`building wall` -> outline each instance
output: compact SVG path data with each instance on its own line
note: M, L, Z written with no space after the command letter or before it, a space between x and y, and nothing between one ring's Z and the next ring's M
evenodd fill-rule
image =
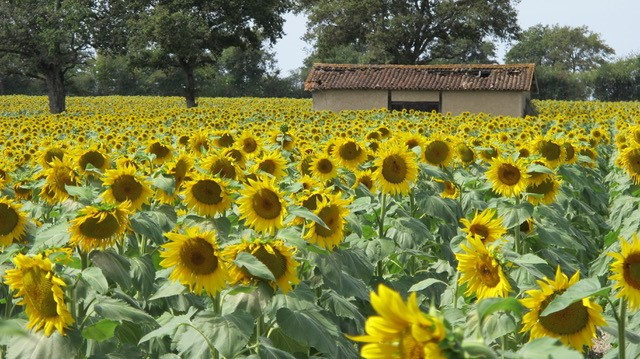
M442 112L445 113L449 112L454 115L464 112L479 113L479 112L488 113L497 116L501 115L506 116L523 117L524 113L528 92L504 91L443 91L442 100Z
M391 101L413 101L438 102L440 94L439 91L428 91L406 90L397 90L391 92Z
M336 112L343 110L364 110L384 108L388 108L388 90L325 90L323 91L315 91L312 93L314 110L328 110Z

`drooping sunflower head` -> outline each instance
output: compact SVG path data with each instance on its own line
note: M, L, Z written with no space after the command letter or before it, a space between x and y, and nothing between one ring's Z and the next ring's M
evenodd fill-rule
M255 165L251 172L255 173L260 171L267 173L271 175L277 179L283 178L286 174L285 170L287 166L287 161L282 155L280 151L272 151L263 153L261 157L257 160Z
M351 169L356 169L358 165L367 160L367 154L366 147L362 146L358 141L350 138L345 138L337 142L333 147L331 151L331 156L343 167Z
M631 243L624 239L620 238L621 248L620 253L612 252L607 254L615 259L610 266L612 275L608 278L614 281L614 289L618 289L617 297L626 299L630 309L637 310L640 306L640 238L634 233Z
M367 169L368 170L357 171L355 174L355 181L352 187L355 189L361 184L365 186L372 194L376 193L377 189L375 185L375 178L374 174L371 170Z
M92 167L100 171L105 171L110 165L110 161L109 156L96 145L94 145L88 148L77 150L76 154L77 162L79 168L82 173L86 173L89 167Z
M147 203L153 194L149 181L145 178L136 174L136 168L132 166L126 166L116 169L106 171L102 184L108 188L101 194L106 202L114 204L122 203L128 201L131 203L130 208L133 212L139 209L146 203Z
M534 140L533 146L535 153L540 155L544 160L547 165L551 168L554 168L565 162L566 155L565 148L559 141L542 137L539 137Z
M164 144L160 141L154 139L150 141L145 150L148 153L154 155L153 163L158 164L164 163L169 160L173 157L173 150L170 145Z
M16 268L5 271L5 283L9 285L10 290L16 291L15 296L22 299L16 304L24 306L29 321L27 327L37 331L43 328L45 336L50 336L56 329L64 336L66 328L73 324L74 320L65 303L63 287L67 284L52 272L53 265L49 258L40 256L28 256L18 253L13 260Z
M52 145L45 148L40 151L39 156L40 160L40 164L45 168L49 168L51 163L54 159L63 160L66 154L66 150L58 145Z
M387 141L378 151L375 161L376 170L374 174L377 188L379 188L381 192L393 195L401 194L405 195L409 193L412 185L416 180L418 173L417 159L414 153L409 151L403 146L392 141Z
M538 184L531 184L527 186L526 192L528 193L527 200L534 205L543 204L547 205L551 204L555 201L558 194L561 185L561 181L557 177L553 175L548 175L547 179L543 182Z
M479 238L484 245L495 241L504 235L508 231L502 224L502 218L496 216L496 210L488 208L479 213L476 213L471 221L465 218L460 220L464 227L462 231L466 233L469 240L472 238Z
M511 197L516 196L525 190L528 183L528 179L529 175L526 172L526 168L522 159L514 160L510 157L505 158L497 158L492 161L490 167L486 172L486 176L491 183L493 191L502 196Z
M52 192L52 199L58 203L62 202L69 198L69 194L67 191L66 186L77 186L80 180L78 175L75 170L70 158L68 156L61 160L55 156L49 163L49 166L45 172L46 178L46 185L48 185L48 190Z
M502 266L498 261L494 252L494 248L487 248L478 236L468 238L470 246L463 244L460 245L464 253L456 253L456 258L458 262L457 270L462 274L459 279L459 284L467 284L467 289L465 293L468 296L475 295L479 300L494 297L506 297L512 289L510 284L505 274Z
M87 253L94 249L101 249L103 250L123 241L126 233L129 228L129 209L130 203L126 201L118 204L112 204L104 203L97 206L88 206L78 211L78 216L70 224L69 231L71 235L70 240L71 244L77 246L83 251Z
M310 168L311 176L320 180L324 182L328 181L332 179L337 176L338 169L336 161L329 156L324 154L319 154L312 160Z
M13 200L6 198L0 198L0 248L8 246L14 242L20 241L26 233L26 228L27 218L26 214L21 211L21 205Z
M205 159L202 164L203 168L207 169L212 175L221 177L225 179L234 180L238 179L240 171L238 169L233 158L222 153L218 152L213 154Z
M281 193L275 185L275 181L262 176L255 181L249 179L244 189L239 192L241 196L238 200L240 219L244 219L246 225L258 232L263 233L274 234L276 230L283 227L283 221L286 214L286 203Z
M189 287L192 292L199 294L203 291L210 295L214 295L224 289L229 278L228 270L220 251L213 232L202 232L197 228L193 227L187 229L185 234L171 232L164 235L170 240L161 246L160 256L164 259L159 264L165 268L173 268L169 278Z
M212 216L218 213L222 213L231 207L232 201L227 189L227 184L223 179L207 175L199 175L185 183L184 193L187 205L199 214L203 216Z
M274 289L279 288L285 293L289 292L292 288L292 284L300 283L297 274L297 268L300 264L293 258L296 251L295 247L286 246L282 240L268 241L256 239L252 242L244 240L241 243L227 246L224 250L223 255L229 265L229 271L232 284L254 285L260 281L265 281ZM274 281L257 277L251 274L246 268L238 266L234 262L238 255L243 252L249 253L266 266L273 275Z
M450 164L454 156L456 145L442 135L434 135L426 140L426 143L422 150L423 156L423 160L427 163L434 166L446 166Z
M342 242L344 238L344 228L346 221L346 217L349 213L348 205L349 201L340 197L340 194L333 194L319 199L316 203L316 207L314 213L324 222L325 226L316 222L311 222L308 227L304 238L308 241L326 249L331 250Z
M584 352L584 347L591 347L596 336L596 327L607 325L602 313L602 307L588 298L584 298L559 311L543 316L541 314L553 299L578 281L580 276L578 271L569 279L558 266L554 280L546 278L537 281L540 288L526 291L527 297L520 300L524 307L531 310L523 316L523 327L521 332L528 332L530 340L542 337L552 337L557 338L565 345Z
M631 178L636 185L640 184L640 146L632 146L634 147L629 147L622 151L621 155L620 153L621 158L620 162L622 163L623 168Z

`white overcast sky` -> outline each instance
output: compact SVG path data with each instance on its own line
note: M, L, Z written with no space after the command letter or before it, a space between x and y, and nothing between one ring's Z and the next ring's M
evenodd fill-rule
M600 34L604 42L615 50L617 57L640 54L640 0L522 0L517 6L519 26L524 30L536 24L570 26L576 27L586 25L590 31ZM310 46L300 39L306 30L306 21L304 17L287 14L284 28L285 36L276 43L273 48L276 54L276 59L283 75L287 75L292 70L299 68L310 50ZM502 61L503 53L498 53L498 61Z

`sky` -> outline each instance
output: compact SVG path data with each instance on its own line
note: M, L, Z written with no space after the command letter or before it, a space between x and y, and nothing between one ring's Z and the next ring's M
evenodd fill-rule
M574 27L585 26L592 32L597 33L606 44L615 50L615 57L619 58L631 55L640 55L640 41L638 37L640 30L640 20L638 16L640 12L640 0L521 0L516 7L518 14L518 23L523 30L538 24L568 26ZM306 30L306 18L287 13L284 28L285 36L274 45L273 50L276 54L276 59L283 75L288 75L290 71L297 69L303 65L303 59L308 56L311 49L309 45L301 39ZM498 50L498 61L502 62L506 49L504 46Z

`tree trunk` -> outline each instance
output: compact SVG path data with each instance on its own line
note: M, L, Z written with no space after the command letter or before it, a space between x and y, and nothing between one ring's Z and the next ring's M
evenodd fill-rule
M64 72L56 66L51 66L45 73L46 78L45 79L48 95L49 105L49 110L51 114L56 114L64 112L66 109L65 100L66 102L66 94L64 82Z
M190 66L182 66L185 73L186 78L185 95L186 104L187 108L197 107L198 105L195 99L196 95L196 87L194 73L194 69Z

